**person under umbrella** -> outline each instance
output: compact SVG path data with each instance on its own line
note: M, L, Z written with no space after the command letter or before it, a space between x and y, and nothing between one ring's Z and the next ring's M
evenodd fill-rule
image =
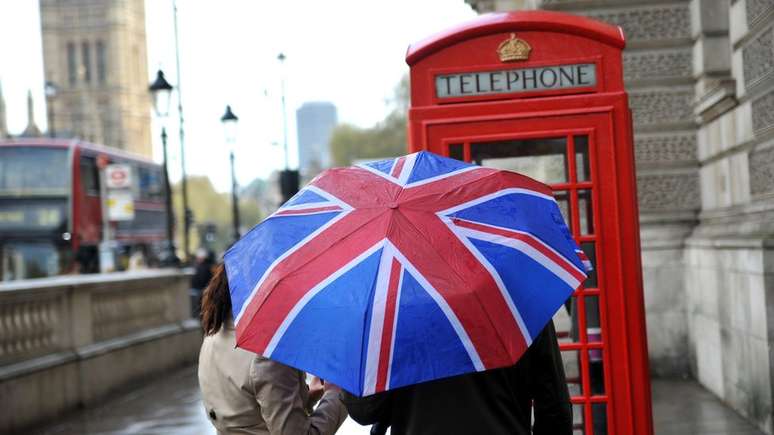
M339 388L331 383L322 384L319 378L313 378L311 388L307 387L304 373L298 370L235 347L235 341L227 277L222 264L217 267L211 282L204 291L202 301L202 325L205 336L199 356L198 379L207 416L220 435L241 434L264 435L330 435L336 432L348 415L339 398ZM318 399L320 404L313 408Z
M365 397L358 397L343 391L342 399L353 419L363 425L372 425L371 435L383 435L390 426L392 435L462 434L513 435L572 435L572 408L554 327L551 321L516 364L509 367L453 377L391 390Z

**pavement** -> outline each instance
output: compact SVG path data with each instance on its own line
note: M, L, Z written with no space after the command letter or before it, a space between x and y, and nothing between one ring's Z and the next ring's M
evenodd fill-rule
M74 413L55 423L30 433L41 435L135 435L212 435L216 433L207 420L201 402L195 367L188 367L149 382L130 391L120 394L98 406ZM670 380L653 380L653 401L654 421L657 435L754 435L763 434L708 392L692 381ZM367 435L369 430L348 419L336 435Z
M657 435L719 435L723 434L744 435L763 435L763 433L733 410L726 406L713 395L693 381L687 380L652 380L652 396L655 431Z

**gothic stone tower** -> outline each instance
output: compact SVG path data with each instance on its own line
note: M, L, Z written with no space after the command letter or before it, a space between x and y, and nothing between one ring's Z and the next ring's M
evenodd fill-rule
M42 35L46 81L55 83L59 90L56 97L49 101L53 106L51 111L57 135L70 136L123 149L150 157L152 151L151 146L145 23L144 0L40 0Z

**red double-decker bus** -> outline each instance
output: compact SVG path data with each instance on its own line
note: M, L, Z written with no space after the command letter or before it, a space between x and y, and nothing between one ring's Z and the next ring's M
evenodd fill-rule
M31 138L0 141L0 281L50 276L74 272L87 273L99 271L99 245L102 241L103 219L98 162L128 164L132 172L131 190L134 202L134 219L110 223L117 269L126 269L129 257L138 256L151 265L158 259L165 245L166 231L165 189L162 166L148 159L116 149L75 140Z

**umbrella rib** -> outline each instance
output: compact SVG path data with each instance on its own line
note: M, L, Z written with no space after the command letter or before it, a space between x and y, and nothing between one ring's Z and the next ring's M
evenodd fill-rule
M453 188L448 190L441 193L429 193L425 195L418 196L411 199L412 202L424 199L433 196L441 195L446 196L457 190L461 189L464 186L460 185L455 185ZM465 186L476 183L480 182L487 179L492 176L501 175L501 171L493 171L473 180L466 183ZM420 186L426 189L430 186L435 183L441 183L449 180L447 179L441 179L443 180L438 180L428 185ZM410 190L418 187L405 187L401 190L401 194L405 190Z
M315 255L310 257L297 267L290 271L289 271L283 276L276 280L270 289L267 289L267 295L264 299L262 304L256 310L250 320L251 323L252 319L276 288L278 286L289 277L293 275L306 265L320 257L327 251L322 250ZM374 220L381 216L381 214L375 214L375 215L354 228L339 239L331 243L331 247L334 243L339 243L348 238L357 231L363 227L369 224Z
M508 354L507 347L505 342L488 311L486 309L482 309L490 323L492 329L496 331L498 340L500 343L506 354ZM431 242L423 232L407 217L402 213L400 213L403 218L420 236L426 242L428 246L432 246ZM446 265L451 272L458 277L459 280L465 283L470 282L457 272L443 257L433 250L437 258ZM478 294L474 291L474 295L482 307L485 307ZM438 217L434 214L430 213L434 219ZM463 248L469 251L467 247L462 244ZM494 280L494 277L489 276ZM392 219L390 223L392 224ZM488 269L487 272L489 274Z

